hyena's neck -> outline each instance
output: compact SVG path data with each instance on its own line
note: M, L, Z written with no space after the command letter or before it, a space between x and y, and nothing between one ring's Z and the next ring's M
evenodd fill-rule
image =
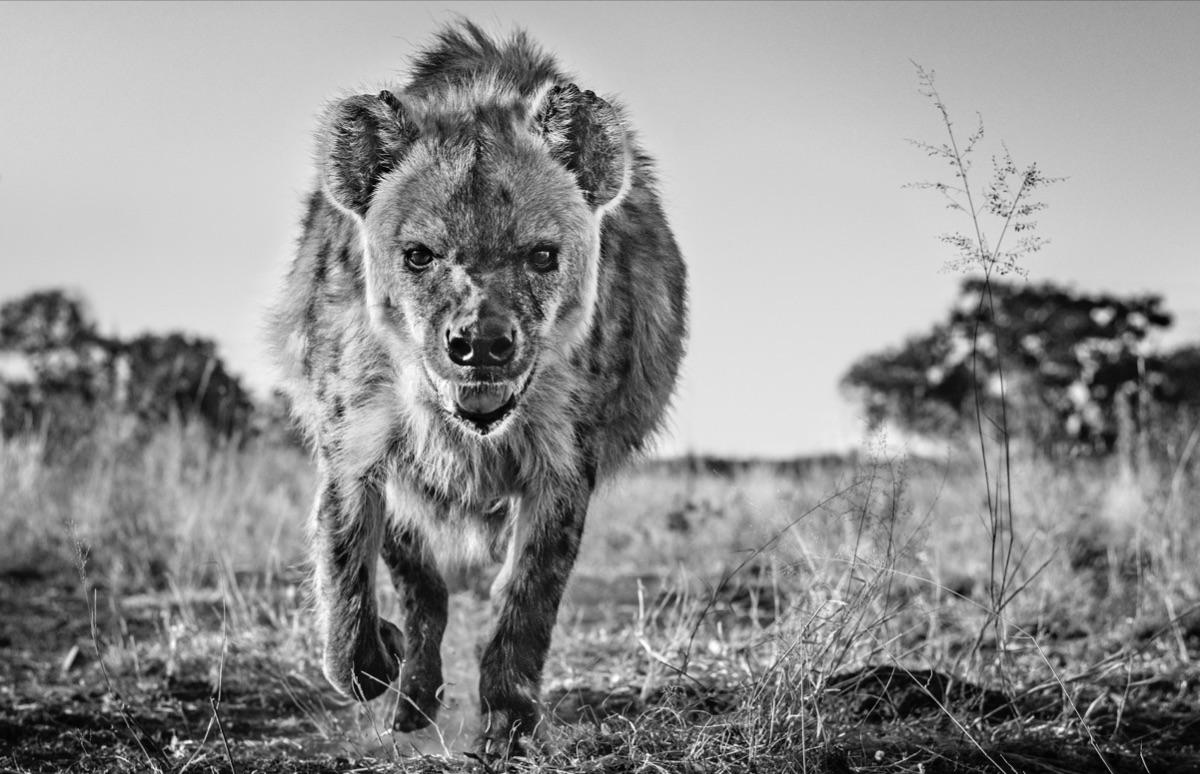
M563 367L552 364L543 369L521 409L501 433L481 437L461 427L444 412L421 380L420 364L410 362L395 369L395 379L386 389L391 405L386 473L404 478L411 487L445 503L470 508L489 508L499 497L519 497L570 481L577 473L580 451L575 439L573 389L564 389L574 381Z

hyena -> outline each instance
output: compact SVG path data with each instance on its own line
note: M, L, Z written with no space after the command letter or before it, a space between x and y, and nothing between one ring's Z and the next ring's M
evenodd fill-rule
M496 624L482 649L479 686L484 752L506 754L537 725L540 678L564 587L576 557L591 493L659 428L675 385L686 334L686 270L658 198L652 160L640 149L620 107L576 86L523 32L498 42L467 21L441 30L432 46L416 57L406 87L343 99L329 108L318 133L317 190L310 195L298 251L269 327L295 413L314 445L320 481L312 516L314 580L327 679L342 693L366 702L400 678L396 730L415 731L435 719L443 682L440 646L447 617L446 569L491 560L504 562L490 589ZM380 554L403 603L403 630L378 615L374 584Z

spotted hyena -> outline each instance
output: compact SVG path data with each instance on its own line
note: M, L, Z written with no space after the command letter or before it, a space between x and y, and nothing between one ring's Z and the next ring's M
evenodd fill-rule
M379 695L399 676L397 730L418 730L435 718L443 680L440 647L447 615L446 568L503 560L490 594L497 621L482 650L479 687L485 751L502 753L537 724L539 684L560 599L575 560L591 493L659 427L674 386L685 340L685 268L657 195L652 161L639 147L620 108L574 84L522 32L500 43L466 21L445 29L415 61L407 86L333 103L318 130L317 189L309 198L302 239L269 328L296 414L313 441L321 476L313 516L314 583L324 643L324 674L339 691L365 701ZM380 553L403 602L403 629L379 617L374 587Z

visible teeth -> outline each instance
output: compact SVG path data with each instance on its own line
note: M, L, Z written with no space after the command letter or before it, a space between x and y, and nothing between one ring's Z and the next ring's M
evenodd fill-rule
M513 396L513 388L507 384L470 384L468 385L456 385L454 389L454 402L463 413L479 415L491 413L502 407Z

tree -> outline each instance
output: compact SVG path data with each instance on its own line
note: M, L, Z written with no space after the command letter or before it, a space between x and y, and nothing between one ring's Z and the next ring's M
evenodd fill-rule
M1050 283L1032 284L991 279L987 290L978 278L963 280L959 298L945 322L895 348L865 356L853 364L842 380L843 387L856 395L874 424L889 420L910 431L930 435L948 435L976 419L976 386L985 417L999 412L1000 354L1003 358L1010 433L1051 448L1106 452L1116 445L1124 415L1143 418L1151 408L1160 414L1200 404L1200 348L1188 348L1161 355L1148 350L1148 338L1154 331L1166 329L1173 321L1157 295L1122 296L1081 294ZM991 304L981 305L977 302L981 293L990 292Z
M112 394L116 379L112 368L115 343L99 336L82 298L63 290L54 289L35 292L0 306L0 423L0 432L7 436L24 431L41 430L54 442L91 433L102 406Z
M97 339L95 322L91 320L82 298L61 288L34 292L0 306L0 349L39 352L62 348L78 348Z
M141 335L129 341L102 337L81 298L60 289L36 291L0 306L0 432L7 436L33 430L45 432L53 445L87 436L106 411L136 417L141 426L150 427L172 419L200 422L224 437L251 432L252 399L237 377L229 373L211 340L178 333Z
M123 405L147 424L161 423L173 418L202 421L214 430L226 436L247 432L253 407L250 397L237 378L228 372L212 340L176 333L162 334L143 334L122 346L120 357L128 368L128 381L123 393Z

